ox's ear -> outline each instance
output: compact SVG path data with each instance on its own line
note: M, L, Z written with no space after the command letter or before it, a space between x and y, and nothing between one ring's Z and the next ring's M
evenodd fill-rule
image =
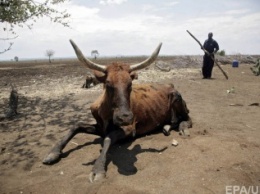
M99 71L93 71L94 74L97 80L102 83L105 83L107 76L107 74Z
M138 73L137 75L136 71L134 71L130 73L130 75L132 79L132 80L137 79L138 79Z

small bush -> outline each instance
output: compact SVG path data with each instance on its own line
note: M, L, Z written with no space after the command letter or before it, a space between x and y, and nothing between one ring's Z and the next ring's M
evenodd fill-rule
M221 56L225 56L225 50L220 50L222 51L218 51L217 54Z

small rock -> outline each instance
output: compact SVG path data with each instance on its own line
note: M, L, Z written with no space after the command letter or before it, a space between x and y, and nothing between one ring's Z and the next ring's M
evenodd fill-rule
M172 145L175 146L179 145L178 144L178 141L174 139L172 141Z
M7 148L3 147L1 148L1 152L4 152L6 149Z

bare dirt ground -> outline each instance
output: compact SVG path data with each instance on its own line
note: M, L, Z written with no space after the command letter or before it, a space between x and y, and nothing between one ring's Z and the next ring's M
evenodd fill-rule
M226 186L232 185L247 186L260 186L260 106L248 106L252 103L260 103L260 77L254 76L250 70L248 64L241 64L237 69L228 64L222 66L229 76L228 81L215 66L212 80L201 79L200 67L196 67L174 68L168 72L163 72L152 67L139 72L139 79L135 83L148 82L173 83L187 102L194 124L189 138L184 138L173 130L170 136L164 136L162 132L145 136L132 141L117 144L112 147L108 154L107 177L103 182L90 183L88 179L93 163L98 156L101 148L102 139L92 135L80 134L73 139L64 150L61 160L54 165L46 166L41 163L44 157L55 143L79 122L94 122L88 108L101 92L103 86L99 85L89 89L81 89L87 70L76 62L71 61L63 64L31 63L22 63L12 64L0 63L0 109L2 114L7 108L11 82L18 88L19 100L18 117L12 120L0 120L0 127L1 138L0 145L0 193L44 193L56 194L85 193L110 194L121 193L136 194L147 193L156 194L161 193L165 194L214 193L226 193ZM180 144L176 147L172 146L171 142L174 137ZM128 62L140 61L139 57ZM234 91L227 93L233 87Z

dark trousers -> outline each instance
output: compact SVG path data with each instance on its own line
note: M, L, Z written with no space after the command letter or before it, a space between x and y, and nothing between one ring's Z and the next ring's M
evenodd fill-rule
M211 78L213 66L214 66L214 60L211 59L211 57L205 54L203 58L203 62L202 73L204 78Z

